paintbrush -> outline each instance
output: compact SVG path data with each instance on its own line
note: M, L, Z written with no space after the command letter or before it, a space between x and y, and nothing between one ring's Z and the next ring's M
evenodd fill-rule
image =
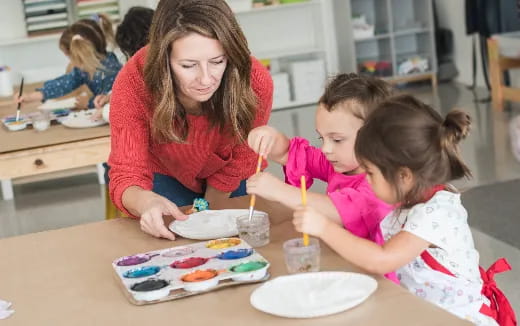
M254 212L254 208L256 200L256 196L253 194L250 199L249 216L249 223L250 223ZM258 157L258 161L255 174L259 173L261 168L262 162L262 155L259 155Z
M17 107L16 120L16 123L19 119L20 115L21 104L20 97L22 96L23 92L24 83L24 79L22 76L21 83L19 93L18 101L19 100Z
M306 179L302 174L300 182L301 192L301 197L302 205L305 206L307 205L306 190ZM307 233L303 233L303 242L304 246L308 246L309 244L309 237Z

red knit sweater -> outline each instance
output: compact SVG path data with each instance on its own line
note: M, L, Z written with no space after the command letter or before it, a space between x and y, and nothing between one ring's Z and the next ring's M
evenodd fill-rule
M234 191L239 185L240 181L247 178L254 173L257 159L255 154L245 143L237 144L231 139L219 133L218 127L211 128L208 119L204 116L187 115L189 131L185 144L171 143L159 144L152 141L151 137L150 122L153 110L151 96L144 82L143 71L147 50L147 46L135 54L119 73L114 84L111 100L110 120L111 130L111 151L108 162L110 166L110 195L116 206L125 211L122 204L122 195L125 189L133 185L151 191L153 183L153 172L171 176L193 191L202 193L202 187L204 182L219 190L226 192ZM257 97L258 105L254 127L267 124L272 106L273 84L269 72L256 59L252 58L251 85Z

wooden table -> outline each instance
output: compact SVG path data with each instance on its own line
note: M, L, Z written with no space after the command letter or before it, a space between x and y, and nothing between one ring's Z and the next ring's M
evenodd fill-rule
M152 238L141 231L137 221L127 218L121 218L101 222L0 240L0 268L2 275L0 282L0 298L13 303L14 315L1 322L4 326L27 325L188 325L262 325L366 325L470 325L469 323L413 295L406 290L377 275L378 289L366 302L350 310L335 315L313 319L289 319L272 316L256 310L249 303L249 297L258 284L237 286L177 300L142 306L135 306L128 302L115 277L111 263L115 259L122 256L191 243L191 240L179 239L174 242ZM289 219L290 212L259 200L258 208L268 212L272 221L271 244L257 249L271 264L270 271L272 278L286 274L281 245L285 240L299 236L294 230ZM325 246L322 241L321 270L359 271ZM233 199L217 207L244 208L248 206L248 198Z
M93 128L79 129L71 129L59 124L53 125L49 129L39 132L31 128L15 132L9 131L5 126L0 126L0 178L2 185L3 199L13 199L12 183L11 179L93 165L98 165L99 182L103 182L101 163L107 160L110 150L110 129L108 125ZM0 117L16 114L16 105L11 99L0 98ZM38 103L23 104L21 111L24 114L37 111ZM28 85L25 90L28 92L34 89L39 85Z

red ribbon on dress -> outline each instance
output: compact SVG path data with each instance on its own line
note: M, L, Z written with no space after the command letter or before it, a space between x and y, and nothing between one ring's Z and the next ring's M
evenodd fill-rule
M488 268L487 272L481 267L479 267L482 280L484 281L482 292L490 301L490 306L482 305L480 312L495 319L500 326L516 326L517 324L515 313L510 304L507 298L502 291L498 288L494 279L494 275L500 273L511 270L511 267L505 258L500 258Z

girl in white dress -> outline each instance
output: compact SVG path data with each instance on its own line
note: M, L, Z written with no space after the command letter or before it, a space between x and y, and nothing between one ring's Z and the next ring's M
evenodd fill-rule
M503 293L497 288L493 278L493 274L511 269L504 259L500 259L487 272L479 268L479 255L475 248L465 209L461 204L460 195L448 182L455 179L470 176L470 171L460 158L457 144L467 135L470 124L470 116L460 111L451 111L444 119L432 108L409 95L400 95L381 103L368 119L358 134L355 147L357 159L366 170L368 181L379 198L397 208L380 223L386 243L381 246L346 232L311 207L300 207L294 214L294 223L296 230L319 237L344 258L370 272L383 274L395 270L402 285L416 295L478 325L516 325L515 315Z

